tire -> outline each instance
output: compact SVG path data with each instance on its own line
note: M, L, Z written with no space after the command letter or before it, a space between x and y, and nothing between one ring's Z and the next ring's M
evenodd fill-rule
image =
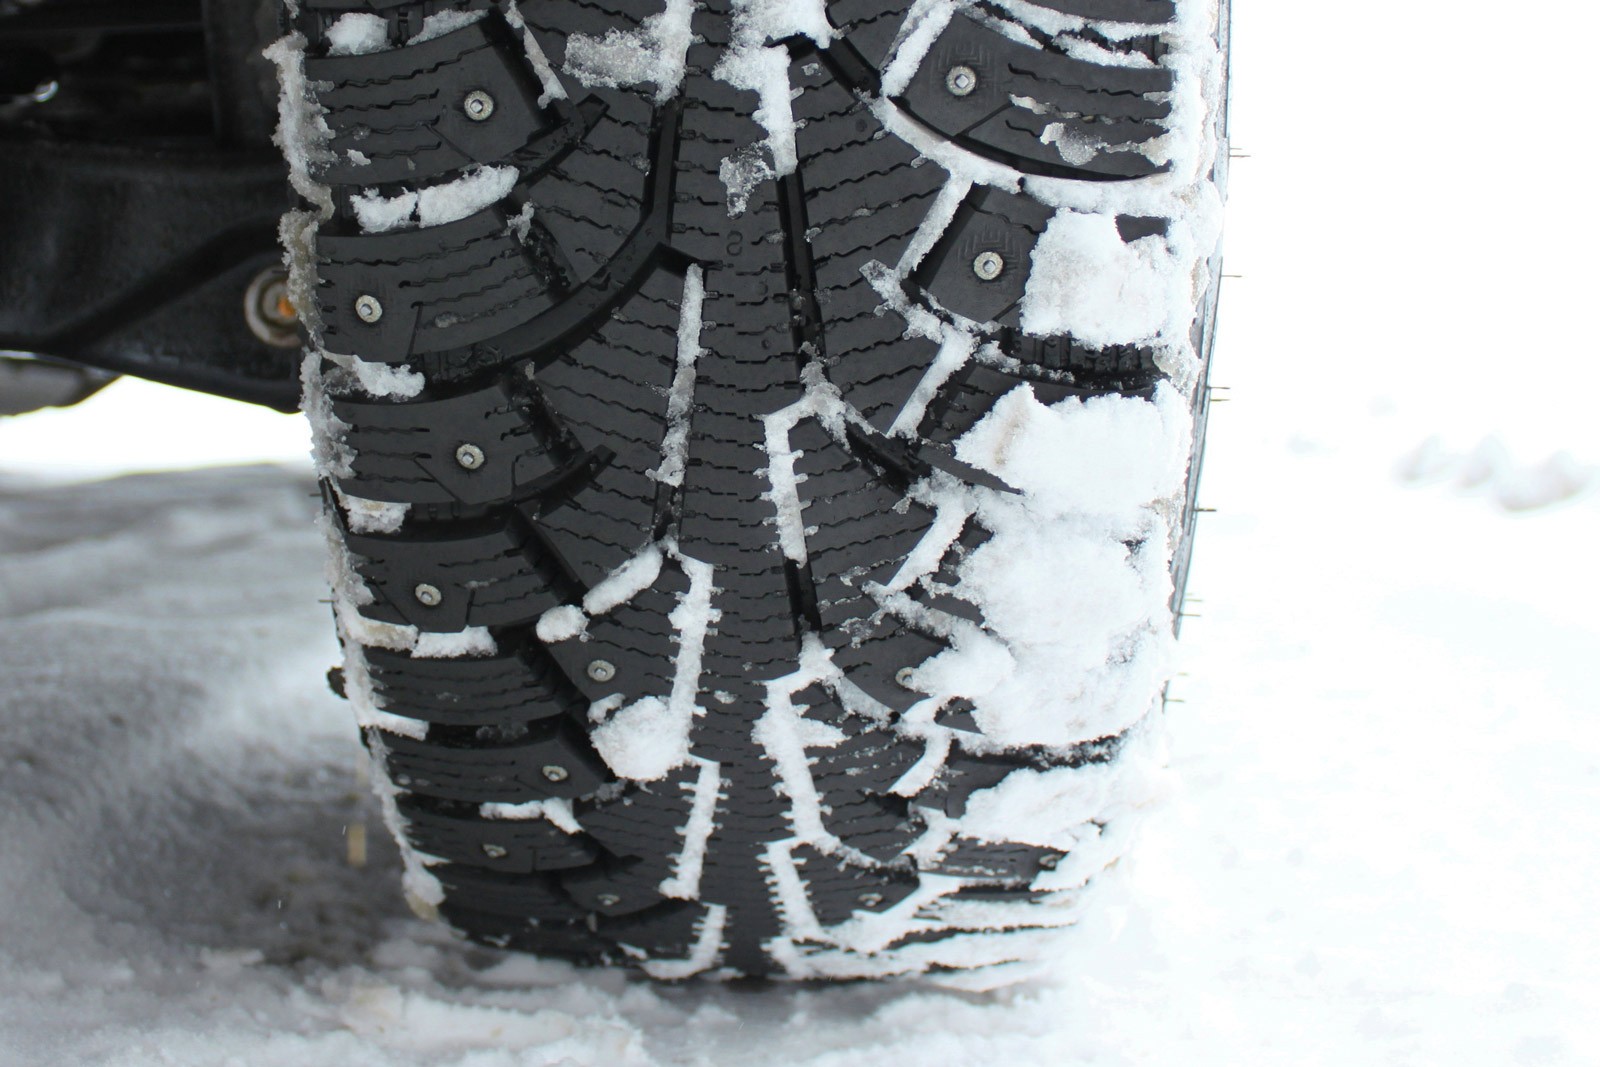
M303 204L283 224L295 297L308 333L304 402L316 432L344 663L331 677L356 707L416 908L491 946L635 967L655 976L861 977L1003 966L1037 957L1080 912L1083 887L1121 853L1160 763L1159 713L1190 539L1218 261L1225 19L1202 0L1051 0L977 7L843 0L822 6L667 0L539 0L512 7L399 0L302 0L273 51L285 90L280 135Z

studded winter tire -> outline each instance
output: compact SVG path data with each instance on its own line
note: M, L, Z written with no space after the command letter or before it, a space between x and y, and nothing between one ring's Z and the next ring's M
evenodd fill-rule
M283 82L280 137L302 205L283 222L294 298L307 332L305 404L316 434L344 662L333 678L355 705L417 907L492 945L685 977L694 974L850 977L995 967L1030 959L1079 914L1086 886L1121 852L1158 766L1161 704L1192 528L1215 293L1224 137L1226 10L1213 0L801 0L787 5L743 0L297 0L274 56Z

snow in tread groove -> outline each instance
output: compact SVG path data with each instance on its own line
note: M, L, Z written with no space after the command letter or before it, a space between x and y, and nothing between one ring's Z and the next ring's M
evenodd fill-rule
M506 197L510 193L518 178L517 168L509 166L470 167L461 177L445 183L387 196L374 189L365 190L351 201L363 231L369 233L387 232L411 225L425 227L442 225L466 218Z

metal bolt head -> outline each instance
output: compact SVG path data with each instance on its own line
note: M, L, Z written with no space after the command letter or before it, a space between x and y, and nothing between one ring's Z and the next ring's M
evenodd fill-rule
M588 664L586 671L587 676L594 681L603 683L611 681L616 676L616 669L614 665L604 659L596 659Z
M897 684L904 688L911 688L913 683L914 668L908 667L903 667L896 672L895 676L895 680Z
M543 776L550 782L557 783L564 781L569 777L569 773L566 768L560 765L551 764L543 766L542 771Z
M438 606L442 601L442 592L436 587L427 583L421 583L414 588L414 598L424 606L433 607Z
M947 73L945 81L948 92L957 97L964 97L970 95L978 86L978 77L976 71L965 65L958 65L951 68Z
M858 896L858 901L863 907L872 908L876 907L882 904L884 900L883 894L868 891L863 893Z
M244 303L246 321L252 333L261 341L275 347L298 347L299 338L295 328L297 319L295 309L289 298L287 274L281 266L263 268L247 286Z
M981 253L974 259L972 267L974 274L981 280L987 282L996 280L1003 272L1005 268L1005 261L999 253L992 251L986 251Z
M500 859L504 858L508 855L508 851L504 847L497 844L485 842L481 846L481 850L488 858L495 859Z
M379 300L370 294L361 294L355 302L355 311L357 316L362 322L370 324L378 322L384 314L384 310Z
M455 458L458 465L467 470L477 470L485 463L485 456L482 450L477 446L470 443L464 443L455 450Z
M481 122L491 117L495 109L495 101L488 93L482 90L473 90L466 95L463 102L463 110L470 120Z
M595 899L598 906L604 908L614 907L621 903L622 899L619 895L607 892L599 894Z

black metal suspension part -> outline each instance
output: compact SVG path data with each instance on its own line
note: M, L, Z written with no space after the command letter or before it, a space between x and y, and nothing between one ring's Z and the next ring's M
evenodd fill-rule
M270 142L277 115L274 72L260 50L278 35L278 0L45 0L29 4L0 0L0 352L54 365L128 374L292 411L298 404L298 338L285 287L276 224L290 197L280 157Z

